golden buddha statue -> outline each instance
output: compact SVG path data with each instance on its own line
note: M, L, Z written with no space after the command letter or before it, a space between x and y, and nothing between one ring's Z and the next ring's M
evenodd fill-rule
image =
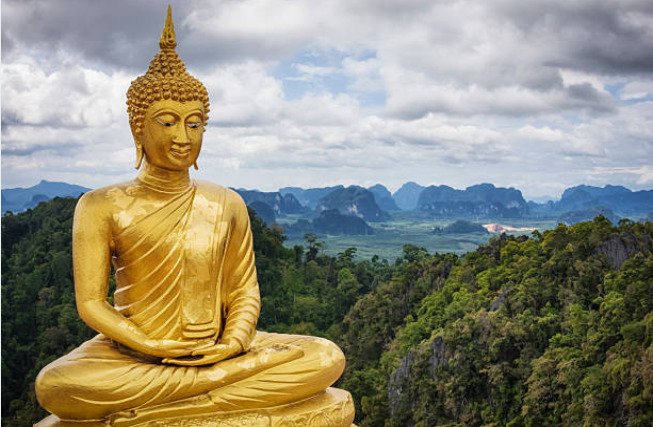
M354 418L350 394L330 387L343 372L344 356L336 345L322 338L256 332L255 328L261 307L247 207L236 193L218 185L189 179L189 167L196 166L210 107L205 86L189 74L175 51L176 40L169 6L159 52L151 62L147 73L133 81L127 94L128 114L137 152L136 169L143 168L135 180L90 191L80 199L75 212L73 230L73 260L76 302L81 319L100 334L41 370L35 384L38 401L53 415L38 423L42 425L212 425L284 425L349 426ZM113 306L107 300L110 263L114 265L116 287Z

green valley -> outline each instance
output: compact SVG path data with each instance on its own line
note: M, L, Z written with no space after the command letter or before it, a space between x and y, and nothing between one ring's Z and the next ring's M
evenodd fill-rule
M375 255L390 260L394 260L401 256L405 243L425 248L431 253L450 253L463 254L476 249L479 245L487 243L490 238L497 234L469 233L441 234L437 235L432 233L435 227L445 227L454 222L454 219L433 219L415 215L410 212L397 212L392 214L392 219L386 222L370 223L375 233L367 235L342 235L320 234L320 239L325 242L324 251L330 255L336 255L351 246L358 248L357 255L361 258L369 259ZM507 221L501 218L478 220L481 224L498 223L508 224L515 227L534 228L542 231L554 228L558 223L553 219L515 219ZM284 244L288 247L304 243L303 235L290 235ZM299 215L289 215L285 218L277 221L282 228L287 224L297 221ZM531 231L509 231L508 234L521 235L530 235Z

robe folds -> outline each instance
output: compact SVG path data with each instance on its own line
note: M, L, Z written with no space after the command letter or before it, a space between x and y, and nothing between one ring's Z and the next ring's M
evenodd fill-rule
M36 379L36 391L40 404L61 419L76 420L106 420L124 413L179 404L201 396L211 404L209 410L222 411L270 407L293 402L321 392L339 377L344 367L344 356L335 344L320 338L266 333L255 330L260 304L251 232L245 204L234 191L212 184L197 182L189 188L116 231L112 237L112 259L116 273L115 309L153 339L196 340L236 340L246 351L238 356L209 366L179 366L160 363L161 359L141 354L100 334L44 368Z

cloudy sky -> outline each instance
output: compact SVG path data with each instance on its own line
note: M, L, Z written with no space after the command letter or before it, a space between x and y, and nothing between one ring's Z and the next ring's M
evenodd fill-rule
M494 1L372 0L292 1L272 0L172 1L179 53L190 71L206 84L211 98L211 114L196 177L235 187L275 190L281 186L370 185L381 182L393 190L409 179L422 184L445 184L460 188L483 182L522 189L526 197L558 196L565 187L582 183L597 185L621 184L633 189L653 189L653 3L649 0L498 0ZM131 80L144 72L156 51L168 1L2 0L2 187L30 186L45 178L96 187L132 178L134 151L125 109L125 94Z

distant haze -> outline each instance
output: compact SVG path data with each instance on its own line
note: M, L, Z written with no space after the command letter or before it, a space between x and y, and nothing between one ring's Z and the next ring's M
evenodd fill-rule
M598 185L615 184L637 190L653 188L653 12L650 1L522 0L436 2L423 0L370 1L176 0L172 2L180 55L190 71L206 84L212 100L210 119L196 177L232 187L272 191L289 186L314 187L356 184L366 188L380 182L394 193L405 181L462 188L484 182L521 189L526 199L559 198L565 188L580 184ZM109 2L38 0L2 0L2 188L32 186L41 180L70 182L93 188L132 178L134 152L125 109L125 94L131 80L144 72L156 51L167 2L118 0Z

